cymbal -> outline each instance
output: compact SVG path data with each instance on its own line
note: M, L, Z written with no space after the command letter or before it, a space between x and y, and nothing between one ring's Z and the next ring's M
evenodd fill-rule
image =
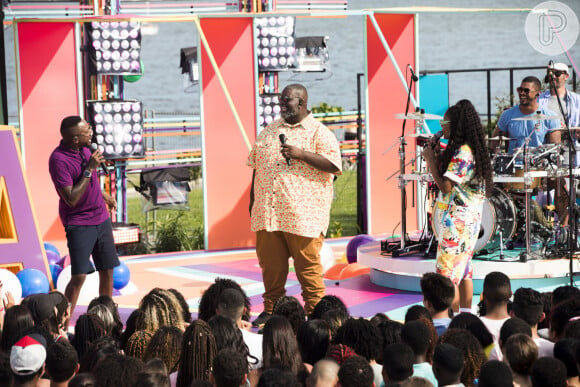
M427 113L411 112L413 113L408 113L407 115L400 113L402 114L396 114L395 117L399 119L403 119L422 120L440 120L444 118L441 116Z
M434 134L430 133L412 133L407 135L406 136L406 137L417 138L423 138L428 139L434 136Z
M537 113L532 115L521 117L511 119L514 120L547 120L560 119L560 117L558 116L548 116L544 114L540 113Z
M548 129L550 130L548 131L566 131L567 129L568 128L563 127L561 128ZM580 130L580 127L570 127L569 129L575 131Z
M497 136L493 137L487 138L487 141L506 140L504 141L514 140L514 138L510 138L503 136Z

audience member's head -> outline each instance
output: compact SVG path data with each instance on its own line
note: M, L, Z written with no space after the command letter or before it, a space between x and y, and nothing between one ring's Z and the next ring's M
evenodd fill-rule
M172 326L166 326L160 328L151 338L144 352L143 359L146 362L156 358L162 360L169 374L176 372L178 369L182 343L183 339L183 332L178 327Z
M429 312L427 308L422 305L414 305L410 307L406 310L404 322L407 323L407 322L417 320L422 317L427 319L432 320L431 314Z
M440 386L459 384L464 365L463 353L459 349L452 345L447 343L442 343L436 346L433 358L432 370Z
M400 387L433 387L433 385L430 381L423 377L415 376L411 376L411 377L404 381L405 382L400 383Z
M168 321L160 326L175 326L183 330L186 322L184 319L184 313L181 304L175 294L167 289L157 287L152 289L149 293L163 300L164 304L167 306L168 316Z
M441 312L446 311L451 307L455 294L455 287L449 278L437 273L431 272L424 273L420 281L421 290L423 297L423 303L432 315Z
M92 372L95 365L102 359L110 354L116 353L120 353L120 350L118 342L110 336L103 336L92 342L84 356L80 360L80 364L79 373L87 373Z
M291 324L285 317L278 315L273 315L266 323L263 330L263 369L281 366L287 367L296 375L303 371L304 365L299 351L297 342Z
M536 361L532 367L531 376L531 382L533 387L567 387L566 367L564 363L559 359L548 357L541 357Z
M556 305L552 310L550 318L550 339L555 342L562 338L567 324L576 317L580 316L580 297L575 298L571 298Z
M153 358L145 362L144 369L140 372L159 373L166 375L170 375L165 364L162 359L157 358Z
M176 310L162 295L153 290L144 296L140 301L139 308L143 313L139 315L136 321L136 330L142 330L154 332L162 326L175 326L182 327L183 323L182 322L181 313ZM177 306L177 301L174 302Z
M579 372L578 363L580 363L580 359L577 359L576 356L577 349L580 349L580 340L564 338L555 343L553 350L554 357L562 361L566 368L566 374L568 379L572 378L576 378L579 376Z
M96 380L93 374L93 373L88 372L85 372L81 373L77 373L69 382L68 386L71 387L96 387Z
M113 331L116 327L115 326L115 322L112 311L106 306L102 304L97 303L87 310L87 313L95 314L101 319L104 325L105 335L114 337L113 335ZM122 332L118 332L119 338L121 333Z
M27 330L34 326L34 322L30 311L26 306L20 305L15 305L5 311L4 322L1 331L0 350L9 353L12 346L16 341L22 337Z
M387 321L390 321L390 319L386 314L382 313L377 313L372 317L371 317L369 321L375 326L378 327L380 323Z
M311 372L307 380L307 387L334 387L338 381L338 372L340 367L337 362L333 360L324 358L318 361L314 364Z
M59 327L59 323L57 320L55 299L54 297L44 293L36 294L30 295L22 300L21 305L25 306L30 310L32 318L36 326L41 327L51 334L53 338L60 334Z
M249 367L246 356L231 348L226 348L219 351L213 362L212 375L211 377L216 387L238 387L243 385L246 383Z
M500 332L498 341L501 349L504 343L513 335L520 333L532 337L532 333L531 328L525 321L517 317L511 317L505 321L500 329Z
M385 384L390 383L399 383L409 378L413 373L413 365L415 361L415 356L411 347L403 343L394 343L385 346L383 352L383 363L382 374Z
M482 295L488 311L493 308L507 304L512 295L510 280L508 276L501 272L491 272L485 275Z
M136 309L132 311L127 319L125 329L121 335L120 344L120 349L126 350L127 343L132 334L137 330L137 321L144 318L144 313L141 309Z
M153 336L153 332L145 330L136 330L133 334L129 339L127 343L127 347L125 351L126 355L134 357L138 359L143 360L145 352Z
M558 287L552 291L551 298L552 309L553 308L559 305L559 304L572 298L580 298L580 288L575 286L567 285L563 285Z
M244 296L241 291L234 288L225 288L219 296L217 306L217 312L220 315L228 318L235 322L240 321L245 312L245 300Z
M512 372L507 364L501 361L495 360L490 360L483 364L479 373L478 383L477 387L514 387Z
M243 294L245 301L245 313L243 319L249 322L249 312L251 308L250 300L249 299L239 284L231 279L220 278L216 278L213 284L210 285L203 293L198 306L198 317L199 319L207 322L216 312L220 295L223 290L228 288L232 288L237 290Z
M137 379L137 375L144 369L144 364L142 360L129 356L124 355L119 353L115 353L107 356L97 363L94 369L93 373L95 377L97 386L133 387Z
M301 385L297 377L291 370L286 367L280 366L277 367L265 369L262 373L258 382L257 387L300 387Z
M187 301L182 293L176 289L172 288L168 289L168 291L172 293L178 301L181 307L182 313L183 313L182 317L184 322L188 325L191 321L192 317L191 318L191 313L188 302Z
M209 381L210 371L213 360L217 353L215 338L208 324L202 320L194 320L186 329L184 333L183 338L177 381L177 386L189 386L193 380L199 379L200 380Z
M448 327L449 328L465 329L471 332L478 340L484 349L489 346L493 344L493 337L486 326L479 317L471 313L460 313L453 317Z
M308 364L313 365L321 359L324 358L330 344L330 329L326 321L318 319L313 319L305 322L298 330L297 336L296 336L298 345L303 361Z
M79 361L77 352L71 344L66 340L61 340L48 347L46 358L46 370L51 380L58 383L62 383L71 379L79 369Z
M343 361L347 359L348 357L356 355L355 351L347 345L341 344L330 344L327 352L326 357L333 360L337 362L337 364L341 365Z
M70 318L70 306L69 301L65 295L61 292L57 290L54 290L48 293L52 300L56 308L56 319L58 324L61 329L65 329L67 323Z
M549 320L550 312L552 308L552 292L542 292L543 310L545 317L544 319L540 321L538 325L538 329L545 329L549 328Z
M95 310L94 312L102 318L105 324L107 330L107 334L111 336L117 340L120 340L123 329L123 323L120 317L117 305L111 297L107 295L101 295L91 300L87 309L87 312L91 312L97 305L101 305L107 308L112 318L112 323L108 321L108 317L103 311L99 311Z
M544 312L543 298L540 292L530 288L518 288L514 293L513 297L512 308L513 315L522 319L532 327L536 327L539 322L545 317Z
M297 334L299 327L305 322L306 318L306 314L302 305L296 297L288 296L281 297L275 302L272 313L274 315L280 315L286 317L291 324L293 329L294 333Z
M473 385L475 379L477 379L481 366L486 358L480 343L479 342L472 333L464 329L455 329L449 329L440 336L439 343L447 343L453 345L457 348L462 351L465 362L463 371L461 377L461 381L465 386Z
M563 332L562 338L570 338L580 340L580 318L576 319L572 318L571 320L570 318L564 329L564 334Z
M339 328L336 335L332 340L334 344L343 344L348 346L354 350L356 354L362 356L368 360L366 361L376 360L379 356L382 346L380 331L367 320L363 318L350 318Z
M145 387L171 387L170 377L166 374L158 372L142 371L137 374L134 386Z
M530 375L532 366L538 357L538 349L536 344L530 336L522 333L518 333L509 337L503 345L502 351L504 356L504 360L508 363L513 372L522 375Z
M91 313L86 313L79 316L75 324L75 333L72 342L81 360L93 341L105 335L105 327L101 318L95 314Z
M343 362L340 367L338 373L339 385L345 387L372 387L374 382L374 375L373 370L368 360L361 356L356 355L350 357Z
M12 347L10 353L10 366L13 373L15 384L33 383L36 385L34 381L39 379L45 369L46 351L46 340L41 336L37 334L29 334L19 339Z
M216 341L216 349L218 352L223 349L228 348L233 349L242 355L246 356L246 358L250 357L252 365L255 365L260 361L252 355L250 355L248 347L244 341L242 332L232 319L219 315L214 315L208 322ZM224 293L228 290L227 288Z
M333 295L325 295L317 304L309 317L311 319L320 319L324 313L335 309L342 310L348 317L349 315L348 310L346 306L342 300L338 297Z
M341 325L351 317L348 312L341 309L331 309L322 314L321 319L327 322L329 326L331 332L331 336L334 337ZM314 319L313 317L309 319Z
M414 353L417 362L425 362L431 336L428 327L422 322L418 320L406 322L404 325L401 332L401 337L403 342L411 347ZM421 361L417 361L420 357Z

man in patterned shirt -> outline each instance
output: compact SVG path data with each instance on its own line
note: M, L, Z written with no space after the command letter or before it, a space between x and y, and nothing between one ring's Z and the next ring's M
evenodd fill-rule
M329 129L315 119L307 108L308 94L303 85L291 84L284 89L280 98L281 118L272 122L259 134L248 158L248 165L254 169L250 197L251 228L256 234L256 251L262 272L265 291L263 295L264 311L253 323L258 326L264 324L271 314L275 302L286 293L285 286L289 268L288 259L293 256L295 272L302 288L302 296L305 303L305 311L309 314L325 293L322 267L319 253L328 227L333 193L333 177L341 173L341 156L337 139Z

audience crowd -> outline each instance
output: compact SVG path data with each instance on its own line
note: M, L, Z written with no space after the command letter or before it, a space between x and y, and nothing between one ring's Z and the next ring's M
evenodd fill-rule
M391 320L385 313L378 313L370 319L352 316L340 297L325 295L308 316L297 298L285 296L276 301L271 317L261 327L253 327L250 321L250 301L241 286L232 280L219 278L201 295L198 318L193 320L187 301L178 290L154 288L141 299L140 303L123 324L116 303L108 295L95 298L69 331L64 330L70 318L70 306L63 294L57 291L29 296L15 306L9 294L2 302L0 348L0 386L142 387L199 386L235 387L246 386L370 387L391 386L514 386L555 387L580 386L580 289L572 286L561 286L546 295L530 288L519 288L512 294L510 279L501 272L492 272L485 277L478 315L465 312L454 315L451 309L455 289L449 279L435 273L426 273L421 280L423 304L409 307L404 322Z

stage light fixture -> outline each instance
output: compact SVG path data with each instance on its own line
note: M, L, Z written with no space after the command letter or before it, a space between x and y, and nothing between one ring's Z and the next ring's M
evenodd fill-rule
M197 47L186 47L180 49L180 64L181 72L184 77L184 90L188 91L190 87L196 85L199 81L199 71L197 55Z
M85 24L88 38L88 50L90 57L90 66L91 72L95 74L112 75L129 75L142 74L141 56L140 52L141 46L141 23L136 21L96 21Z
M294 66L295 60L294 56L295 52L295 18L291 16L281 16L277 17L254 18L254 27L258 59L258 65L259 71L282 71Z
M139 158L144 157L142 104L140 101L132 100L112 100L108 101L87 101L88 120L93 128L94 141L107 160L116 159Z
M329 59L328 51L326 43L329 38L328 36L314 36L310 37L297 37L295 44L296 46L295 67L294 71L305 72L322 72L327 70L329 66L328 58Z
M275 120L281 118L280 110L279 101L280 94L269 93L267 94L260 94L260 102L258 106L258 123L260 128L264 128L270 123Z

